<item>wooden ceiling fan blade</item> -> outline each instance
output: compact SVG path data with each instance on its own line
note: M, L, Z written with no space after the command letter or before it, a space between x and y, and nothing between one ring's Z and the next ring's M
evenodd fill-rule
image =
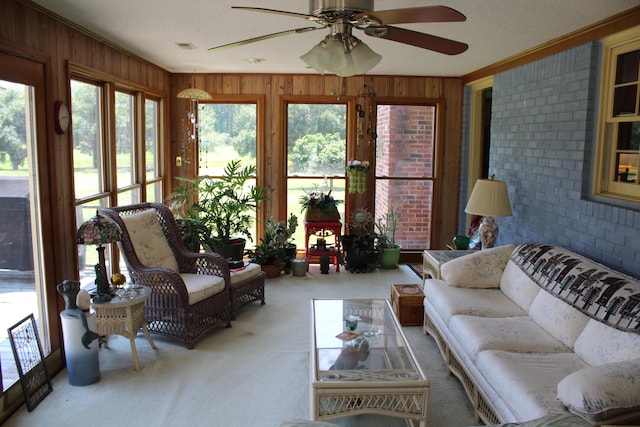
M319 18L313 15L299 13L272 9L266 8L254 7L232 6L232 9L238 9L250 11L261 12L275 14L284 15L294 17L301 18L314 21L317 21Z
M394 41L430 50L449 55L456 55L462 53L468 49L468 44L428 34L402 28L389 26L384 27L367 27L364 31L367 35Z
M466 21L466 16L458 11L454 9L444 6L427 6L425 7L419 7L379 11L363 12L355 15L355 19L360 20L372 19L379 22L384 25L391 24L418 23L443 22L459 22Z
M275 33L265 35L231 43L209 48L208 51L216 51L225 49L244 45L269 39L287 35L307 32L325 28L326 27L303 27L301 28L293 29Z

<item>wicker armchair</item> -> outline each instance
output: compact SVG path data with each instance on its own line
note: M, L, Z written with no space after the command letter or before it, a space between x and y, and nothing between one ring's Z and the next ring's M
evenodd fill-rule
M99 209L100 214L113 220L119 225L122 231L122 239L119 243L120 250L124 257L131 279L134 283L149 286L152 290L152 294L145 302L145 313L149 323L148 329L153 332L173 337L183 341L190 350L204 334L218 324L224 324L230 328L231 310L229 287L230 277L228 264L220 255L190 252L183 244L177 224L169 208L162 203L142 203L133 205ZM138 235L146 232L148 227L133 226L132 218L145 217L163 231L156 230L162 241L162 232L170 249L166 249L165 257L150 263L149 253L159 247L166 247L163 241L141 247ZM150 208L156 212L157 218L147 212ZM218 276L209 281L203 275ZM130 231L127 227L127 222L132 225ZM141 252L137 254L134 246ZM175 268L167 268L168 264ZM175 260L171 256L171 251Z

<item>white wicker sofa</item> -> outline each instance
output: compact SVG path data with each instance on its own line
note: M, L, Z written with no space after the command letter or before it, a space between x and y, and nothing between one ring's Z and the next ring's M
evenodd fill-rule
M451 372L461 380L479 419L488 424L524 422L553 414L575 413L592 425L637 423L640 418L640 280L630 277L562 248L533 243L482 250L441 265L442 280L431 279L425 280L425 308L424 331L435 338Z

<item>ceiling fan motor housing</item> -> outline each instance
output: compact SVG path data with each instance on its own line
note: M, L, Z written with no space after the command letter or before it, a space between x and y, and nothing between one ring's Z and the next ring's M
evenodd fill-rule
M309 0L310 15L321 16L327 13L342 12L348 12L347 15L363 12L369 12L374 10L374 0Z

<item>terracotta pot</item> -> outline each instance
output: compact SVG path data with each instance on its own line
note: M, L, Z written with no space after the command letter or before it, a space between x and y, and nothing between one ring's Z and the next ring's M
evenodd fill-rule
M262 271L264 271L266 275L266 278L275 278L280 276L282 271L282 267L278 265L262 265L261 267Z

